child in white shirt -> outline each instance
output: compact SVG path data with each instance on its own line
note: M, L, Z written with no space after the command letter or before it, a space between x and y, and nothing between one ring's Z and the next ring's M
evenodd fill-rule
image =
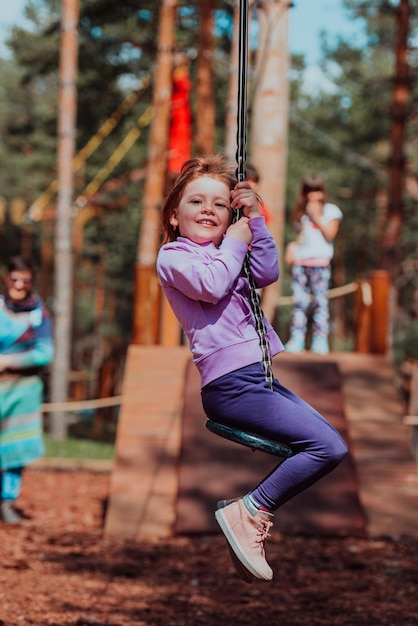
M313 334L311 351L326 355L329 351L329 307L327 294L331 275L331 262L334 252L333 242L337 234L343 214L337 205L326 202L325 184L320 176L312 175L306 177L302 182L301 189L293 213L293 221L298 232L298 238L289 244L286 251L286 260L292 267L292 292L293 306L290 337L285 347L289 352L298 353L304 351L307 326L307 315L312 293L313 325Z

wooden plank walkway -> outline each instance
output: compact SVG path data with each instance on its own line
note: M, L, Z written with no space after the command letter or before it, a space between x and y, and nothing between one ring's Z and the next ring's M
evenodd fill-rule
M167 348L160 346L131 346L128 354L116 445L116 456L111 482L109 505L105 522L105 534L136 540L156 540L173 535L178 479L178 462L181 446L181 422L185 368L190 355L187 347ZM372 537L409 535L417 537L418 483L416 468L410 452L407 426L402 423L403 410L393 385L391 364L385 357L348 353L332 353L326 358L337 363L343 376L343 391L345 398L345 409L360 486L360 498L368 519L368 535ZM315 366L315 360L321 357L307 353L302 355L281 354L278 359L303 359Z

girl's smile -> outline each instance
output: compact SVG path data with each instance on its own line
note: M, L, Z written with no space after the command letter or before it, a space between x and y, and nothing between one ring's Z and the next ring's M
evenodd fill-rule
M223 236L231 222L230 190L227 184L215 178L206 176L193 180L186 186L178 206L170 220L171 225L178 228L180 236L185 237L200 245L209 242L217 246L221 243Z

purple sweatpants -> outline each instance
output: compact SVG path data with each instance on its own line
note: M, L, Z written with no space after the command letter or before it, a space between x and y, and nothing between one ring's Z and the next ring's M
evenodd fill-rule
M287 501L333 470L347 454L347 445L337 431L311 406L282 385L275 378L273 390L269 388L262 363L256 363L218 378L201 390L203 407L208 417L224 424L250 431L287 444L297 453L293 456L280 462L261 482L252 492L254 499L267 510L274 511Z

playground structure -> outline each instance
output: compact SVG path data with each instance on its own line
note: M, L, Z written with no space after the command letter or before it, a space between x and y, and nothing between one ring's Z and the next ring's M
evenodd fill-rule
M187 347L139 346L132 345L129 350L125 374L109 502L105 523L105 533L133 540L157 540L181 532L194 533L214 532L213 513L218 498L236 496L250 476L264 473L267 464L275 463L270 455L249 450L212 434L204 428L205 420L200 403L198 384ZM351 453L351 478L345 481L337 468L333 474L336 485L323 484L324 493L307 492L308 504L304 503L302 494L295 499L293 510L285 512L282 531L339 535L364 533L369 537L409 535L417 536L416 517L418 490L415 466L410 453L407 427L403 422L403 409L393 383L392 368L387 356L353 353L331 353L327 358L305 355L279 355L273 362L275 370L284 384L288 382L316 406L323 401L327 418L336 410L339 415L339 427L347 428ZM334 371L334 385L321 395L317 389L329 378L330 371ZM197 458L190 459L197 442Z
M106 519L106 533L134 539L156 539L174 533L178 518L178 496L183 440L185 387L190 366L189 350L182 345L180 330L156 284L151 260L156 251L144 229L139 249L135 311L135 340L128 353L122 396L95 401L92 407L121 404L116 446L116 455L108 513ZM338 288L346 293L356 293L355 354L332 354L328 360L341 370L346 403L345 409L354 446L354 456L360 476L360 497L369 514L367 533L371 536L392 533L396 502L402 511L411 511L397 523L402 532L414 533L412 514L416 507L415 493L408 493L402 478L411 473L405 442L406 427L401 423L402 411L397 404L391 384L390 366L388 362L390 317L390 281L388 272L381 270L372 273L369 280L363 279L354 284ZM131 142L135 141L144 125L153 120L154 110L149 109L120 149L100 171L76 202L77 211L74 233L77 242L85 222L97 209L91 199ZM386 467L377 475L369 472L372 462L362 457L364 436L372 438L385 429L388 436L377 439L388 456L397 463L398 493L393 481L393 467L385 474ZM193 500L196 518L203 517L195 526L196 531L211 530L206 511L197 513L206 497L198 494ZM161 197L161 184L152 190L145 212L155 227L156 205ZM224 444L206 432L215 458ZM391 495L392 509L387 512L387 486L392 485ZM275 292L274 306L289 304ZM99 130L98 136L103 138L117 116L106 127ZM95 144L90 142L81 153L86 158ZM199 403L192 406L197 420L201 417ZM166 48L162 52L167 69L171 67ZM317 360L307 359L313 372L319 364ZM58 191L54 182L44 198L49 201L48 193ZM61 411L68 405L55 403L54 410ZM39 205L33 205L31 217L36 218ZM283 363L287 363L290 357L283 355ZM76 156L72 162L72 168L78 162ZM386 402L382 409L382 394ZM376 459L382 453L375 450ZM366 386L369 396L364 397ZM401 498L407 505L399 504Z
M178 464L181 456L186 367L189 362L188 349L181 345L180 329L156 285L154 265L157 246L158 208L163 189L163 166L160 151L166 151L168 114L168 100L161 104L159 84L171 71L172 61L167 45L167 34L172 35L172 27L164 31L164 45L160 47L155 95L154 114L158 113L158 124L152 126L155 136L150 156L148 186L145 203L143 225L138 250L134 328L134 343L129 350L122 396L122 406L117 433L115 470L112 479L112 489L105 532L137 539L147 538L156 539L172 532L176 522L176 496L179 486ZM372 366L365 356L360 369L365 379L368 367L382 367L387 377L385 357L389 347L389 304L390 282L388 272L378 271L372 274L370 281L362 280L351 287L356 294L356 353L380 355ZM173 19L172 6L163 3L162 18L164 13L168 20ZM283 191L283 176L277 176L277 171L282 171L271 159L267 159L275 168L275 180L279 179ZM98 188L102 178L98 175L97 184L90 183L90 191ZM346 360L336 354L335 358L341 368ZM269 206L275 207L268 195L263 194ZM280 299L276 293L272 308L278 305ZM242 166L245 156L240 151L241 162L237 165ZM276 227L281 233L280 222L278 218ZM193 410L199 414L198 402ZM161 37L164 30L161 19ZM78 208L84 208L80 200Z

